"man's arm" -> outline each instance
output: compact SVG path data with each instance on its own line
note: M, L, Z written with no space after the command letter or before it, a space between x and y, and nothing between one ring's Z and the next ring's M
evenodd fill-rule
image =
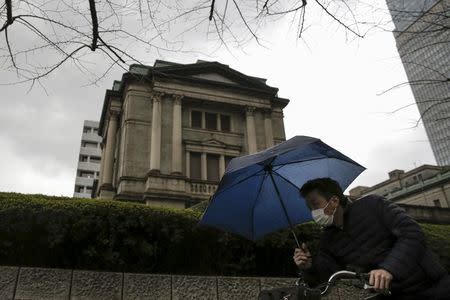
M377 213L385 225L396 238L396 241L392 249L383 262L379 264L380 268L385 270L392 274L394 278L406 278L409 274L411 269L422 256L425 249L425 238L422 230L418 223L405 213L403 209L393 203L386 200L380 197L380 198L377 204Z

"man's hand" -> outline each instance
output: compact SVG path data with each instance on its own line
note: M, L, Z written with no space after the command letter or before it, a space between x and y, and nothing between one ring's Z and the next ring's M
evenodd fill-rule
M296 265L301 269L306 270L304 269L309 269L312 265L312 257L305 243L303 243L301 247L302 248L297 248L295 249L293 258Z
M392 281L393 277L393 275L387 271L383 269L376 269L378 270L373 270L369 273L370 275L369 284L371 285L377 290L389 289L391 281Z

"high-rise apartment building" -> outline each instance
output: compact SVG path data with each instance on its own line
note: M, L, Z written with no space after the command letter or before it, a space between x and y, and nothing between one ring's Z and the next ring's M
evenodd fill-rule
M437 163L441 166L450 165L450 28L450 0L386 0L387 4L395 26L394 34L398 50L401 58L426 131Z
M78 163L75 184L74 197L87 198L91 198L93 184L95 179L97 179L99 175L101 158L101 149L100 144L102 139L98 134L99 122L84 120Z
M290 100L278 97L278 89L267 85L265 79L245 75L221 63L200 61L190 64L179 64L161 61L157 61L153 66L132 65L127 73L123 74L121 81L116 81L111 89L106 92L98 133L105 139L102 150L101 176L95 186L95 192L97 197L137 201L159 206L186 207L209 198L215 191L229 161L234 157L257 152L285 140L283 110Z

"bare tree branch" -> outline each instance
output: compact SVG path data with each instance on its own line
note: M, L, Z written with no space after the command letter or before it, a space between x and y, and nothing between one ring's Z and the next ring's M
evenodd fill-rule
M98 20L95 2L95 0L89 0L90 11L92 20L92 39L91 50L94 51L97 47L97 42L99 37L98 26Z
M351 32L358 37L362 38L365 36L358 33L352 29L347 25L345 24L330 12L319 0L314 0L328 15L342 26L347 29L347 30Z

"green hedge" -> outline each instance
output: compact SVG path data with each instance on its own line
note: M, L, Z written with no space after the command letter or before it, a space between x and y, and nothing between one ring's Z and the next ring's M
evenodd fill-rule
M291 276L295 274L295 268L292 262L293 240L289 232L276 233L258 242L252 242L212 229L196 226L202 209L194 210L159 209L140 204L115 201L78 199L9 193L0 193L0 265L16 265L118 271L185 274L259 276ZM450 226L436 225L423 225L431 246L438 254L450 270ZM313 251L317 246L317 239L321 230L311 222L297 227L297 233L300 239L308 242Z

